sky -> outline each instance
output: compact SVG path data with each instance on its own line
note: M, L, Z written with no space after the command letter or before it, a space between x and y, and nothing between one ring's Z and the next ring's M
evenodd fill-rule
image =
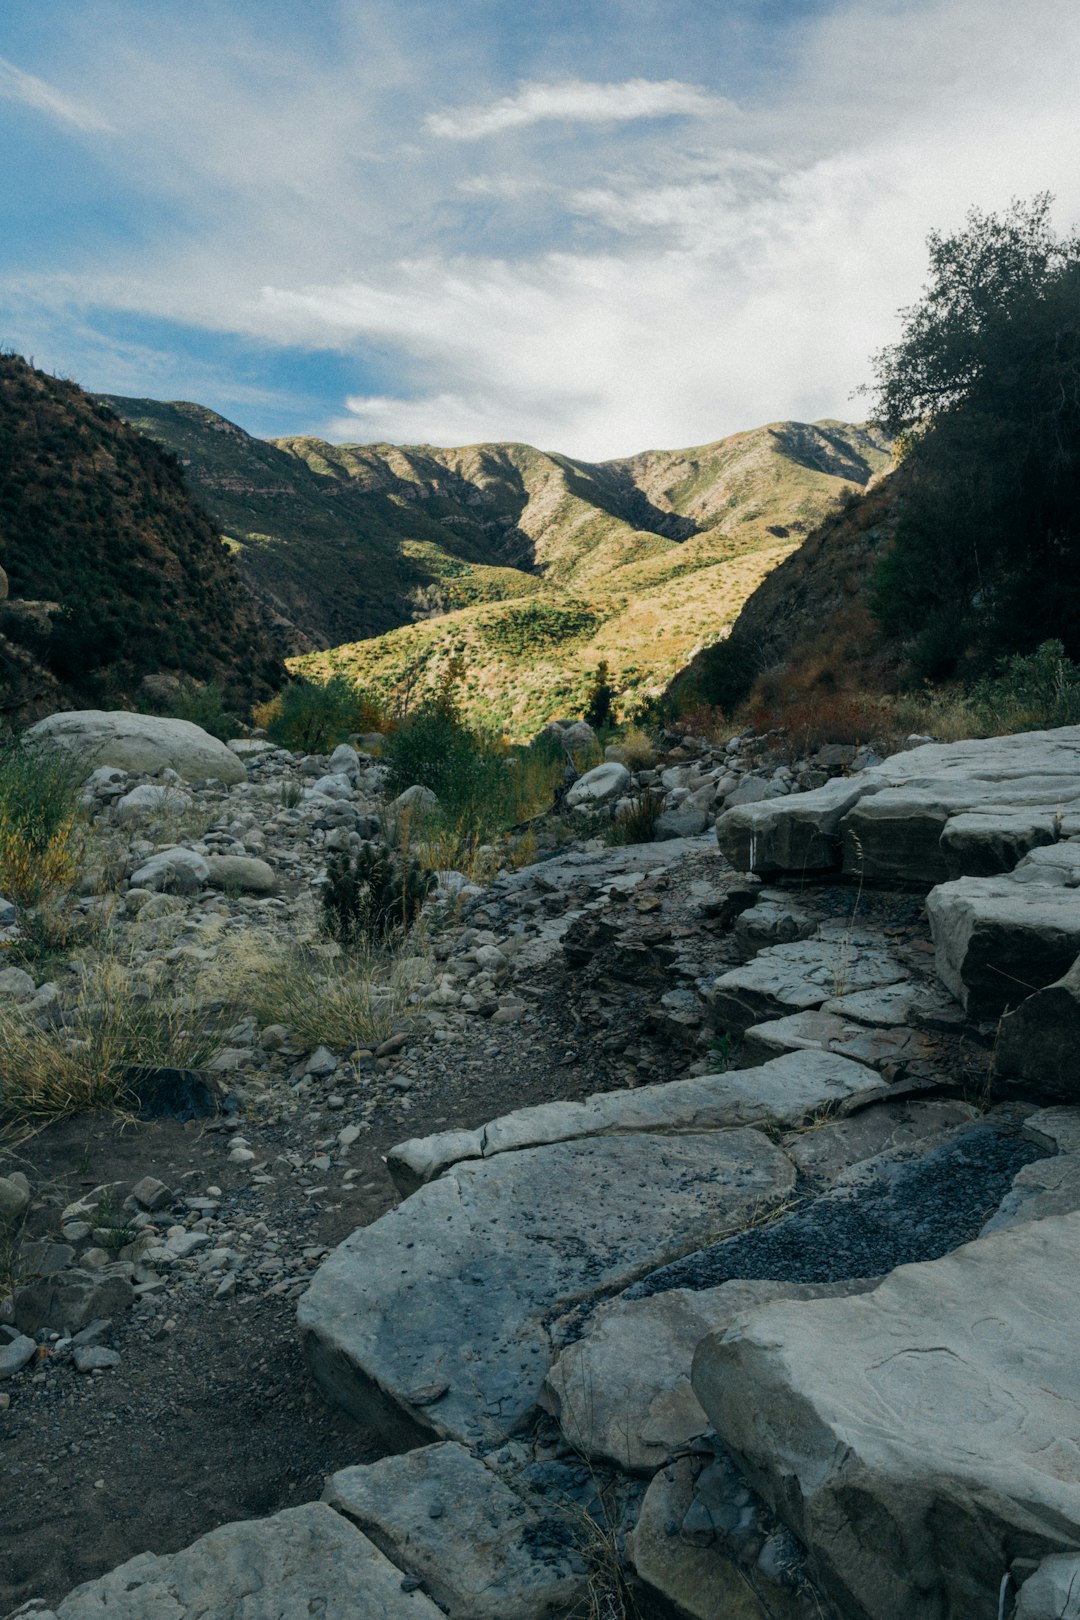
M971 206L990 211L1049 190L1061 230L1080 220L1080 6L1070 0L638 0L117 0L5 0L0 11L0 132L5 158L0 208L0 344L93 391L200 401L261 436L312 433L335 441L455 444L514 439L589 459L704 443L771 420L865 416L871 356L900 334L898 310L916 300L925 277L927 231L960 229Z

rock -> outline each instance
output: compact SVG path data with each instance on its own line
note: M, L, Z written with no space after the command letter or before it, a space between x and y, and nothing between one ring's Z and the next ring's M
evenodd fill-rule
M265 738L251 737L228 739L226 746L241 759L256 758L276 751L274 744Z
M851 1298L765 1305L704 1340L694 1356L693 1387L714 1425L761 1493L811 1553L815 1574L843 1611L878 1620L921 1620L929 1614L994 1614L1000 1583L1018 1548L1034 1560L1075 1550L1080 1540L1080 1498L1075 1460L1080 1439L1080 1370L1073 1350L1080 1325L1080 1298L1072 1282L1080 1212L1020 1225L976 1241L937 1261L902 1267L869 1293Z
M145 1175L132 1187L132 1196L145 1210L156 1211L172 1203L172 1192L162 1181L150 1175Z
M808 913L785 897L778 899L774 897L776 891L766 891L734 920L733 932L747 958L763 949L777 944L796 942L807 938L815 932L816 922Z
M596 740L596 734L592 726L583 720L578 720L565 725L562 729L561 736L566 745L572 749L592 747Z
M330 774L343 775L355 782L360 773L360 760L357 752L349 743L342 743L336 747L328 762L328 769Z
M125 1077L126 1096L141 1119L171 1118L181 1121L211 1117L217 1113L221 1104L221 1094L212 1078L198 1071L159 1067L131 1067Z
M689 1382L695 1347L708 1332L718 1331L746 1309L776 1298L808 1298L852 1290L849 1284L805 1284L737 1280L697 1291L674 1289L642 1299L619 1298L596 1307L582 1335L564 1349L547 1374L540 1404L555 1416L572 1450L594 1462L613 1463L622 1470L650 1473L707 1430L710 1424Z
M845 778L837 778L810 792L726 810L716 822L720 848L738 869L761 873L788 872L796 875L839 868L864 877L929 885L950 877L950 862L975 871L998 869L1012 847L1020 848L1028 835L1021 830L1024 815L1035 808L1080 818L1080 726L997 738L918 746ZM967 818L952 835L947 829L954 816ZM987 821L971 819L989 813Z
M1043 1096L1076 1099L1080 1088L1080 959L1080 955L1071 968L1058 980L1020 1002L1015 1011L1006 1014L1001 1020L995 1052L995 1071L998 1076L1023 1081Z
M1015 1177L1011 1188L998 1209L981 1230L984 1235L1021 1223L1080 1210L1080 1153L1066 1153L1057 1156L1038 1160L1022 1167Z
M453 1620L544 1620L572 1609L586 1595L585 1565L565 1547L565 1526L547 1524L520 1491L511 1490L489 1467L458 1444L449 1441L339 1472L329 1479L323 1499L358 1526L389 1559L421 1580L425 1589Z
M418 783L407 788L392 801L389 807L391 811L413 810L418 812L433 811L439 807L438 796L429 788Z
M120 1365L121 1355L112 1349L100 1346L77 1346L73 1352L73 1360L76 1371L80 1373L91 1373L110 1369Z
M16 1290L14 1297L15 1324L25 1334L34 1334L44 1329L77 1330L96 1317L119 1317L131 1304L134 1298L132 1285L127 1276L111 1270L93 1272L72 1268L25 1284Z
M304 1066L304 1074L313 1078L322 1078L333 1074L337 1068L337 1059L327 1047L319 1045L310 1056Z
M0 996L23 1000L33 995L37 989L33 977L22 969L15 967L9 967L0 971Z
M12 1377L33 1359L37 1347L34 1339L8 1326L0 1325L0 1380Z
M629 788L631 783L630 772L618 762L607 762L586 772L575 781L566 794L565 803L570 808L591 808L621 797Z
M118 799L115 806L116 815L122 821L136 821L144 817L165 811L177 812L191 808L193 801L190 795L173 786L148 783L139 785Z
M210 869L207 861L192 850L178 846L156 853L133 873L130 880L131 887L175 894L196 894L207 885Z
M54 1620L232 1620L364 1620L440 1620L440 1611L421 1591L404 1589L402 1572L391 1564L368 1539L324 1503L314 1502L258 1520L241 1521L218 1527L179 1552L167 1555L140 1554L97 1580L79 1586L54 1609Z
M708 824L716 793L710 784L691 794L675 807L665 807L657 820L653 837L659 841L675 838L694 837L704 832Z
M864 1026L817 1008L753 1026L745 1032L738 1050L738 1061L745 1067L765 1062L786 1052L802 1050L823 1050L833 1052L878 1069L900 1066L931 1074L935 1066L933 1047L925 1035L902 1026L888 1028Z
M744 777L738 786L727 794L725 800L725 809L738 806L755 804L785 796L788 790L783 784L772 779L751 774Z
M456 1164L561 1142L597 1137L641 1133L690 1133L758 1123L797 1123L808 1113L878 1086L878 1075L843 1058L818 1054L784 1058L744 1073L736 1071L593 1095L583 1101L540 1104L505 1115L473 1131L457 1130L406 1141L389 1150L386 1165L396 1185L406 1197Z
M821 1010L856 1022L878 1027L894 1027L901 1025L928 1031L959 1032L967 1025L963 1009L944 989L936 985L900 982L890 986L856 992L826 1001Z
M208 884L213 888L258 895L272 895L278 892L278 880L273 868L264 860L251 856L225 855L218 856L212 855L207 858Z
M885 986L906 979L906 972L881 946L877 938L851 930L829 937L784 944L762 950L753 960L718 977L707 995L711 1021L720 1030L741 1034L754 1025L792 1013L820 1007L825 1001L867 988Z
M973 1019L992 1018L1066 976L1080 952L1080 843L1036 851L1023 860L1012 875L995 878L965 878L938 886L927 896L927 908L935 950L935 965L940 978Z
M318 778L311 784L310 791L311 796L340 800L352 800L355 782L351 776L342 772L327 774Z
M529 1418L553 1354L545 1322L571 1301L623 1286L656 1264L658 1255L686 1254L786 1195L794 1177L790 1161L759 1132L730 1130L666 1136L649 1133L579 1140L457 1164L372 1225L353 1233L321 1266L298 1308L306 1358L317 1380L332 1398L396 1443L428 1433L466 1442L507 1436ZM447 1392L421 1409L409 1394L436 1382Z
M780 1143L801 1172L820 1182L828 1182L856 1165L881 1155L905 1151L922 1153L945 1139L957 1128L973 1122L979 1117L974 1105L957 1100L939 1099L927 1100L881 1101L847 1118L834 1119L810 1129L785 1135Z
M684 1526L695 1504L695 1487L708 1463L704 1457L690 1456L680 1458L658 1472L648 1490L627 1546L629 1559L639 1578L684 1620L803 1620L810 1611L801 1600L732 1557L722 1542L710 1531L704 1545L692 1543Z
M22 1218L29 1207L30 1199L30 1189L25 1177L17 1172L10 1176L0 1177L0 1227L16 1225Z
M86 711L56 713L32 726L28 735L75 752L95 766L109 765L139 774L152 774L168 766L186 780L215 778L228 786L246 780L245 766L228 747L191 722L123 711Z
M1023 1584L1014 1613L1014 1620L1080 1620L1080 1557L1075 1553L1064 1553L1045 1559L1034 1573Z

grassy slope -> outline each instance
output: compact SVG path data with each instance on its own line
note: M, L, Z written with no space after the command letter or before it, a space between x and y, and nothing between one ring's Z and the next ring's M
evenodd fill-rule
M113 399L115 409L180 455L197 490L239 549L241 564L257 592L271 598L297 628L297 649L320 647L298 665L316 676L342 670L389 697L434 683L453 656L467 663L466 706L473 717L526 733L551 715L579 708L592 671L606 657L627 703L663 688L703 644L715 640L766 574L804 539L847 491L861 488L888 463L888 447L871 431L838 422L773 424L708 445L591 464L517 444L490 444L447 450L426 446L334 446L308 437L259 442L200 406Z

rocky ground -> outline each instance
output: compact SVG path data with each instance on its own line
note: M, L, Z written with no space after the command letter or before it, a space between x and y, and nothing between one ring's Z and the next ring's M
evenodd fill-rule
M504 1522L484 1492L510 1489L537 1515L531 1543L548 1551L501 1591L493 1615L585 1613L604 1583L644 1611L661 1595L683 1615L813 1615L828 1604L759 1475L753 1492L689 1390L693 1347L746 1300L724 1289L858 1293L898 1263L937 1260L975 1236L1004 1201L1042 1196L1053 1134L1030 1129L1031 1103L991 1096L994 1023L978 1022L938 981L921 895L774 858L773 806L871 780L879 762L843 749L795 762L750 736L720 747L672 736L667 757L632 780L616 759L574 790L578 812L605 814L631 791L663 794L662 842L628 846L552 837L539 862L477 890L447 875L405 973L389 988L383 1039L342 1050L298 1035L272 1008L222 1025L211 1068L219 1109L191 1120L75 1116L4 1145L0 1164L10 1302L0 1337L5 1510L0 1517L0 1610L63 1594L145 1549L169 1554L216 1526L316 1501L333 1475L330 1503L402 1567L392 1506L404 1476L364 1469L402 1443L443 1442L412 1454L406 1492L456 1500L461 1511L398 1585L419 1615L423 1591L463 1618L487 1612L439 1582L451 1546L478 1542L462 1503ZM100 768L88 784L104 858L83 907L111 910L137 967L161 961L204 994L244 941L270 952L311 933L313 887L331 850L355 847L385 812L378 764L347 749L330 759L288 755L251 742L232 783L147 769ZM486 1239L487 1315L455 1317L472 1239L440 1249L430 1222L451 1195L536 1229L503 1283ZM632 1552L635 1592L550 1542L601 1491L612 1551ZM61 1020L74 984L62 963L49 979L0 975L0 990L33 1019ZM770 850L769 861L729 860L705 825L721 806ZM425 1251L425 1311L392 1281L399 1253ZM372 1294L341 1329L329 1322L356 1286L355 1254ZM355 1343L353 1322L391 1323L393 1337ZM298 1536L338 1535L319 1515L289 1521ZM447 1348L428 1354L433 1316Z

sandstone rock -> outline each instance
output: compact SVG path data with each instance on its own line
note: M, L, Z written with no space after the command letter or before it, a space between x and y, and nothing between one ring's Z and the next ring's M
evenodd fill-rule
M994 878L965 878L936 887L927 898L927 909L935 946L935 966L940 977L973 1019L992 1018L1066 976L1080 952L1080 844L1033 852L1010 876ZM1061 860L1065 850L1073 852L1069 862ZM1037 859L1053 855L1054 861Z
M848 930L829 937L784 944L761 951L753 960L718 977L708 994L711 1020L716 1028L738 1034L763 1021L818 1007L826 1001L862 989L893 984L906 978L905 970L885 951L875 937Z
M207 881L211 887L258 895L271 895L277 893L278 881L273 868L264 860L251 856L227 855L212 855L207 858L208 876Z
M978 1240L937 1261L900 1268L865 1296L768 1305L744 1315L722 1334L706 1337L694 1356L693 1387L712 1422L765 1498L811 1552L815 1573L843 1610L873 1620L924 1620L929 1614L994 1614L1001 1579L1019 1548L1030 1559L1071 1552L1080 1544L1080 1488L1076 1464L1080 1439L1080 1370L1073 1350L1080 1323L1080 1298L1073 1284L1073 1261L1080 1236L1079 1213L1026 1223Z
M403 1589L402 1575L370 1541L324 1503L310 1503L260 1520L241 1521L218 1527L179 1552L170 1555L140 1554L101 1578L78 1587L51 1612L58 1620L235 1620L364 1620L440 1620L440 1612L423 1592Z
M228 785L246 780L245 766L228 747L191 722L123 711L89 711L57 713L32 726L29 735L76 752L95 766L109 765L137 773L152 774L168 766L188 781L214 777Z
M999 1027L995 1066L997 1075L1026 1082L1041 1095L1076 1098L1080 1090L1080 961L1080 956L1060 979L1022 1001L1016 1010L1004 1016Z
M804 1620L809 1611L805 1603L754 1569L736 1561L718 1538L711 1535L705 1545L695 1545L682 1529L695 1504L695 1488L708 1462L704 1457L685 1456L659 1471L650 1485L628 1544L628 1556L640 1579L686 1620ZM742 1508L741 1503L731 1503L734 1518Z
M630 773L624 766L616 762L607 762L585 773L577 779L567 793L565 802L569 808L593 807L618 798L626 792L631 782Z
M544 1620L572 1609L586 1595L585 1565L559 1544L561 1525L547 1525L519 1491L511 1490L491 1469L457 1443L445 1442L339 1472L330 1477L322 1499L358 1526L385 1555L423 1583L423 1587L453 1620Z
M553 1352L545 1322L571 1301L623 1286L657 1264L696 1249L787 1194L794 1174L788 1159L759 1132L732 1130L669 1136L640 1134L573 1141L459 1164L373 1224L352 1234L321 1267L298 1307L306 1357L317 1380L332 1398L397 1444L426 1432L471 1443L506 1437L530 1417Z
M154 854L131 875L130 883L132 888L177 894L195 894L207 885L210 870L208 861L191 850L179 846Z
M847 1059L817 1054L784 1058L749 1071L708 1075L628 1090L598 1093L580 1102L553 1102L515 1111L473 1131L457 1130L409 1140L390 1149L386 1167L405 1196L459 1163L556 1143L595 1137L641 1133L688 1133L765 1122L797 1123L809 1112L877 1086L878 1076Z

